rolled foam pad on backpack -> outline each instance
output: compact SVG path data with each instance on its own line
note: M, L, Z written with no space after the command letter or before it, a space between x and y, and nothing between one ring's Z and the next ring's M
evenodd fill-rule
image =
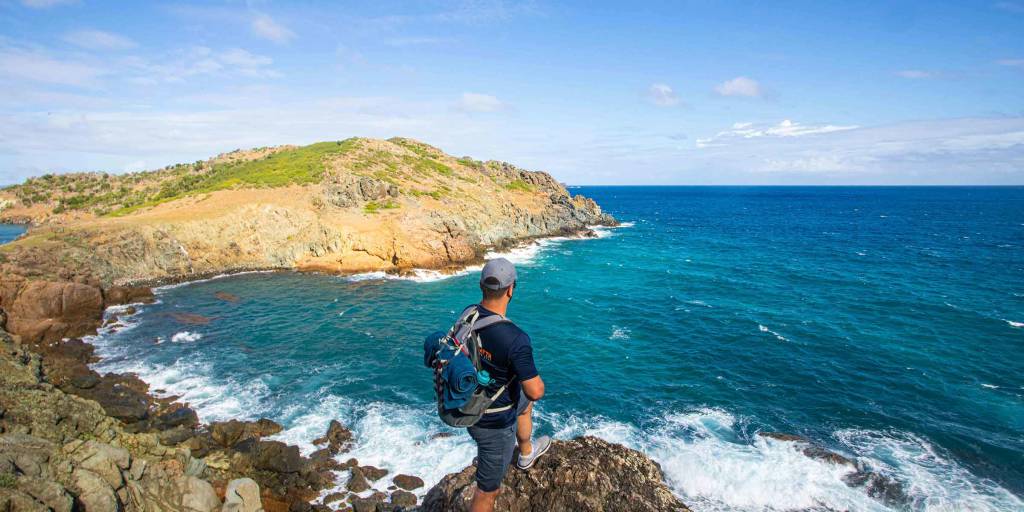
M434 359L439 348L441 340L445 337L445 332L437 331L427 336L424 340L424 363L426 367L433 367Z
M447 390L444 399L444 409L450 409L462 407L477 388L477 377L476 370L469 358L462 354L457 354L445 367L442 373L442 377L447 383Z

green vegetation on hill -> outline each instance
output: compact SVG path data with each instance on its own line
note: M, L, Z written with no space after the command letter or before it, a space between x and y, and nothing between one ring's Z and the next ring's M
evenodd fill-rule
M116 215L126 214L141 207L150 206L192 195L206 193L239 187L277 187L298 184L307 184L319 182L325 169L325 157L342 154L354 147L355 139L348 139L344 141L316 143L308 146L276 152L259 159L219 164L215 164L208 172L183 175L176 179L164 182L157 193L145 202L122 208L112 213Z
M476 184L488 179L506 190L532 193L537 187L525 181L501 174L507 171L495 162L484 162L468 157L454 159L435 147L411 139L391 138L388 142L405 150L396 152L394 146L381 146L379 141L351 138L341 141L322 142L301 147L257 148L246 151L237 150L206 161L177 164L157 170L124 174L91 173L47 174L1 190L14 195L23 206L43 205L56 214L75 211L87 212L97 215L121 216L152 206L186 197L208 194L216 191L240 188L278 187L319 183L328 169L370 177L397 187L413 197L430 197L438 200L453 193L458 181ZM396 203L372 202L363 208L368 213L399 207Z
M515 191L532 192L534 189L534 187L528 183L520 179L517 179L504 185L506 189Z
M312 144L308 146L280 150L255 159L226 159L219 161L172 165L160 170L116 175L93 173L49 174L26 180L24 184L7 187L26 206L37 204L51 205L54 213L76 210L89 211L97 215L123 215L141 208L189 196L238 187L275 187L319 182L324 172L327 157L345 153L355 147L356 139Z

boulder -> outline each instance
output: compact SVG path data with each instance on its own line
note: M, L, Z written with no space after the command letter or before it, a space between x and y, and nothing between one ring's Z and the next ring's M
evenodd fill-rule
M302 457L298 447L286 444L279 441L260 441L257 445L254 455L254 466L259 469L281 473L298 473L307 467L307 460Z
M0 297L0 306L7 315L5 330L22 337L22 342L30 344L57 342L66 337L76 337L94 332L100 324L104 307L102 293L98 287L80 283L36 280L12 280L3 282Z
M116 489L120 488L124 482L121 471L129 469L130 465L130 459L128 451L123 448L116 447L93 440L75 441L64 446L63 450L69 457L74 465L79 468L87 470L101 477L111 488Z
M369 481L376 481L382 478L388 474L388 470L371 466L363 466L359 468Z
M421 478L414 476L400 474L394 477L393 482L400 488L408 491L417 489L424 486L424 482Z
M247 478L231 480L226 487L224 504L222 508L222 512L263 512L262 503L260 497L260 489L258 485L254 480Z
M71 474L71 482L76 492L77 500L85 512L102 512L120 510L120 503L114 490L108 483L105 478L87 469L78 468Z
M213 441L218 445L224 448L233 448L246 440L257 440L280 432L283 428L278 424L268 419L263 418L254 422L250 421L231 420L224 422L217 422L209 424L209 434Z
M221 291L219 291L214 294L214 297L220 300L227 302L235 303L239 301L239 297L233 294Z
M326 444L329 451L334 455L346 451L351 447L353 436L350 430L341 425L337 420L332 420L329 425L328 429L324 436L314 440L313 444L319 446Z
M113 286L103 291L104 302L107 307L115 305L119 305L133 303L151 303L155 301L155 297L150 288L144 287L129 287Z
M690 510L665 485L660 467L641 453L600 439L588 436L566 441L555 441L548 452L528 472L510 468L503 481L502 491L497 498L495 510L499 512L522 512L538 510L609 511L667 511L682 512ZM475 466L469 466L460 472L447 475L427 493L420 508L425 512L468 511L471 498L475 490Z
M73 505L73 498L62 485L54 481L41 478L23 476L17 479L17 490L29 496L46 507L47 510L54 512L71 512Z
M346 485L347 490L353 493L360 493L370 489L371 487L365 476L362 472L359 467L353 467L350 471L350 477Z
M395 507L399 507L406 508L413 507L417 504L417 499L416 495L410 492L402 490L395 490L390 497L390 504Z

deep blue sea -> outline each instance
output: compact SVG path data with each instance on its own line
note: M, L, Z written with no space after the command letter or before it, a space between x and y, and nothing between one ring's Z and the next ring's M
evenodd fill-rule
M759 430L801 434L904 483L912 510L1024 510L1024 202L1024 188L586 187L571 190L592 197L624 223L594 239L551 239L508 253L519 266L520 282L508 315L529 333L548 393L538 407L538 430L562 438L591 433L644 451L660 463L671 488L696 510L787 510L821 506L836 510L889 510L841 480L848 469L809 459L791 444L757 437ZM470 462L475 448L465 433L435 439L445 428L434 415L429 371L422 367L421 341L428 332L447 328L456 312L479 298L473 269L448 279L425 271L416 279L393 279L378 273L346 277L290 273L245 274L159 289L159 302L124 320L129 327L93 338L105 359L99 369L137 372L156 388L196 405L203 420L269 417L287 426L278 437L309 449L333 417L354 428L359 441L354 453L359 461L425 477L429 485ZM208 316L207 325L185 324L173 312ZM217 299L216 291L237 295L238 303Z

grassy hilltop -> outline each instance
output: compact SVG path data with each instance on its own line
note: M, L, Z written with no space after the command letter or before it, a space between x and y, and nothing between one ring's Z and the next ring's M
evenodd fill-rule
M32 225L25 237L0 247L0 270L17 275L70 278L84 273L104 283L129 283L261 268L291 268L333 272L354 272L372 270L402 271L414 268L442 268L477 261L488 248L534 237L584 232L588 225L614 223L592 200L572 195L549 174L524 170L507 163L453 157L429 145L401 137L385 140L355 138L301 146L268 147L233 151L202 161L129 174L82 173L43 176L0 190L0 222L28 222Z
M391 138L388 142L409 150L403 154L375 148L372 139L350 138L345 140L315 143L307 146L281 146L232 151L207 160L173 165L157 170L122 174L93 173L48 174L26 180L23 184L8 187L2 190L24 208L45 215L58 215L75 212L97 216L121 216L145 208L191 196L232 189L277 187L320 183L327 171L342 166L353 174L372 177L404 188L402 192L415 196L428 196L439 199L453 190L443 183L431 183L431 178L449 178L471 182L481 177L480 170L488 166L501 166L499 162L482 162L466 157L456 159L429 145L403 138ZM501 185L509 190L532 191L531 184L515 179ZM395 202L371 202L365 207L369 212L396 206ZM352 156L345 162L339 161L346 156Z

